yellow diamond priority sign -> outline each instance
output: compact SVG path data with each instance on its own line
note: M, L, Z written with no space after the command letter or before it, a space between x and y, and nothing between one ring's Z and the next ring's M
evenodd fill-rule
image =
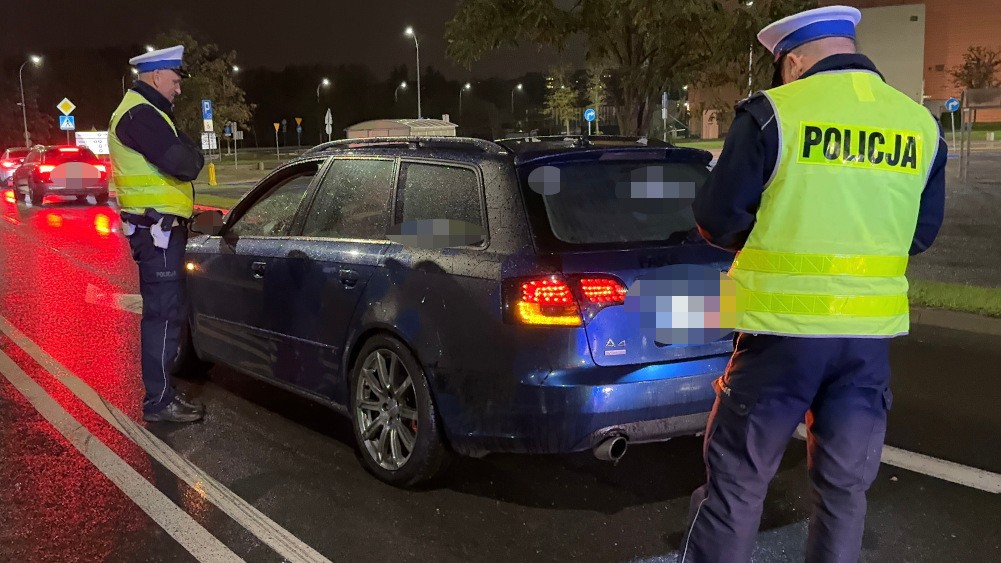
M64 98L56 107L65 115L71 114L76 108L76 107L68 98Z

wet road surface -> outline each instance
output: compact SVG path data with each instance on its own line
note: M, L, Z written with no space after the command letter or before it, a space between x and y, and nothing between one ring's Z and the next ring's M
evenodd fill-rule
M597 461L589 454L562 456L500 456L459 460L436 487L408 493L382 484L365 472L356 458L350 425L331 410L216 366L207 378L180 382L210 407L205 421L191 425L148 424L140 420L141 383L138 374L138 315L132 312L137 287L133 266L113 208L50 200L42 207L27 208L0 197L0 404L0 561L197 561L216 546L245 561L566 561L673 561L685 524L689 495L702 481L701 442L695 438L631 447L617 467ZM894 400L887 445L977 469L1001 474L1000 392L994 381L1001 359L997 338L916 326L912 336L894 343ZM871 493L863 561L1001 561L997 516L1001 507L999 495L885 464ZM767 499L755 561L801 561L809 504L804 445L793 439ZM42 389L34 404L14 382ZM49 419L69 421L71 430L64 435ZM141 477L122 485L122 466Z

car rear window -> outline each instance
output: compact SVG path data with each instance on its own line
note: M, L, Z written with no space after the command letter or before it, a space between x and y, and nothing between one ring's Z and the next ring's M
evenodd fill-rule
M90 149L83 147L61 147L57 148L48 149L45 154L44 161L47 163L80 162L96 162L97 158Z
M3 158L19 158L23 159L28 153L30 149L25 148L21 149L8 149L5 154Z
M686 162L593 160L588 161L561 162L522 169L522 181L531 192L540 195L547 225L551 235L560 242L572 245L588 245L663 242L680 233L692 230L696 225L691 206L695 195L708 178L708 169L696 163Z

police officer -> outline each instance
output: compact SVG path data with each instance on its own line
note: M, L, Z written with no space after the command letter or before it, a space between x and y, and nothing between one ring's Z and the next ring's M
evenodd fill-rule
M124 233L128 238L133 258L138 266L143 307L141 326L141 363L145 395L142 415L146 421L193 422L203 417L204 407L175 390L170 375L187 315L183 261L187 236L187 224L193 213L193 182L205 163L199 147L177 129L173 116L173 100L181 91L181 81L189 75L182 69L183 46L175 46L134 57L129 62L138 70L138 79L112 115L109 130L109 148Z
M700 232L712 244L739 252L729 274L736 286L738 309L734 354L725 373L716 383L717 396L703 443L707 481L691 498L690 526L679 548L682 562L749 562L760 522L765 494L793 432L805 420L812 507L806 549L806 561L858 561L866 513L866 493L878 473L890 401L889 339L909 332L907 257L925 251L936 237L943 218L947 147L934 117L922 106L888 85L870 59L856 52L855 29L862 15L857 9L837 5L796 14L766 27L757 37L775 57L775 87L741 102L717 165L693 205Z

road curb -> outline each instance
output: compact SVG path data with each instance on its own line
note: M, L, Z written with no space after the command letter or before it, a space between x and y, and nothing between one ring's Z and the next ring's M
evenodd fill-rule
M920 325L937 327L989 335L1001 336L1001 318L993 318L969 313L937 309L911 308L911 323Z

